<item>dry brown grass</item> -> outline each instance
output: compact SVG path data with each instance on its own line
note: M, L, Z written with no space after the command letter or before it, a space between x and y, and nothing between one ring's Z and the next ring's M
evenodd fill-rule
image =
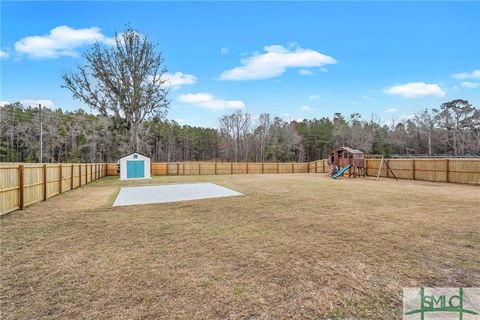
M297 175L264 175L177 177L158 177L148 183L210 181L242 192L246 196L176 203L112 208L111 204L121 183L111 177L8 215L1 220L1 310L3 319L72 318L278 319L285 318L310 319L327 318L386 319L401 318L401 291L403 287L430 286L480 286L478 251L480 240L479 187L408 181L349 179L334 181L315 174Z

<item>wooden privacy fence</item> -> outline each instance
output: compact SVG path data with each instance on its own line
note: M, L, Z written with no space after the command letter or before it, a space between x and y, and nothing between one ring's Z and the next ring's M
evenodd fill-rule
M46 199L63 192L79 187L104 176L117 176L117 163L65 164L14 164L0 163L0 215ZM242 162L193 162L151 163L151 174L155 176L178 175L215 175L248 174L328 173L329 167L326 159L307 163L264 163ZM480 184L480 159L412 159L385 159L397 177L403 179L422 180L426 181ZM370 176L376 176L380 165L381 159L365 159L366 172ZM379 176L392 178L390 173L383 167Z
M242 162L171 162L167 163L151 163L151 172L153 176L180 175L220 175L243 174L270 174L295 173L324 172L321 164L317 166L314 162L308 163L274 163ZM107 175L117 176L117 164L113 163L107 163Z
M461 183L476 184L480 184L480 159L429 159L384 159L388 164L397 177L403 179L443 182ZM366 170L368 175L377 175L381 160L379 159L366 159ZM391 173L387 171L384 165L379 176L392 178Z
M19 209L36 202L43 201L53 196L76 188L105 176L107 165L102 163L78 164L79 163L43 164L8 164L0 163L0 215Z
M151 169L152 175L156 176L177 175L219 175L242 174L270 174L293 173L328 173L329 167L326 159L316 161L307 163L273 163L227 162L187 162L151 163ZM480 159L473 158L471 159L410 159L385 159L398 178L403 179L422 180L426 181L480 184ZM366 172L370 176L376 176L380 165L381 159L365 159ZM113 163L107 163L107 175L112 176L117 176L117 164ZM393 178L384 165L380 173L380 177L386 177Z

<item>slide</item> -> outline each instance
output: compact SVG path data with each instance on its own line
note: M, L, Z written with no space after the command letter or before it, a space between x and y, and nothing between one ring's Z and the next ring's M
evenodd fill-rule
M349 164L347 165L340 170L334 175L333 174L332 179L335 179L342 175L345 171L349 169L352 166Z

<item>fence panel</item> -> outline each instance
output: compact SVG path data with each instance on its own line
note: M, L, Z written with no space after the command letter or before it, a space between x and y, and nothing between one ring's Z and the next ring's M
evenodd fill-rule
M263 168L263 163L259 163L251 162L249 163L247 163L247 174L261 174L263 173L262 166Z
M246 170L247 168L246 163L242 163L234 162L232 168L232 174L246 174Z
M279 164L277 163L263 163L264 170L263 168L264 174L277 174L279 170Z
M152 175L162 176L168 174L168 170L167 163L152 163L151 166Z
M180 169L180 163L178 162L176 163L168 163L167 165L167 169L168 175L179 175L181 174Z
M24 168L24 183L23 187L24 187L23 195L24 199L24 206L43 200L43 166L36 166L34 167L28 166Z
M62 188L61 187L62 192L64 192L70 190L71 190L71 184L72 168L71 164L62 164Z
M294 171L294 173L308 173L309 171L310 164L308 163L294 163L293 167Z
M199 162L186 162L184 163L183 164L183 175L199 175L200 173L200 166Z
M12 211L20 208L20 197L19 168L18 164L6 167L0 167L0 214Z
M446 159L415 159L415 179L418 180L432 181L441 182L447 182L447 163Z
M80 165L76 164L74 164L73 167L73 187L75 188L79 187L80 179Z
M410 159L388 159L386 160L389 166L392 170L397 178L402 179L413 179L413 172L414 160ZM388 177L394 177L389 173L387 172Z
M22 208L29 205L46 199L62 192L68 191L79 186L82 180L82 185L89 181L99 179L105 175L106 166L103 164L37 164L27 163L23 164L5 163L0 163L0 215Z
M55 195L59 194L60 190L59 183L59 170L57 165L47 165L46 174L47 172L46 178L47 176L47 188L46 186L47 191L46 194L47 198L51 197Z
M107 176L116 176L118 175L117 170L117 164L115 163L109 163L106 165L107 169Z
M448 172L449 178L449 182L464 183L480 184L480 160L464 159L449 159L449 168Z
M232 174L232 163L226 162L220 162L216 163L216 171L218 175L227 175Z

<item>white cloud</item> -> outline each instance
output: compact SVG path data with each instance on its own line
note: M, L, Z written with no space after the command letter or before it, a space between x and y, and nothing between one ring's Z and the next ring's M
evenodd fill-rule
M0 107L2 107L11 103L10 101L0 101Z
M400 116L399 120L405 122L409 120L413 120L415 117L415 115L414 114L410 114L408 115L404 115Z
M465 72L454 74L452 76L457 79L463 80L464 79L480 79L480 70L474 70L471 72Z
M113 39L107 37L101 33L100 29L96 27L76 29L64 25L53 28L47 35L39 36L28 36L21 39L15 43L15 49L17 53L26 55L31 58L39 59L46 58L56 58L62 56L76 56L79 54L74 50L77 48L86 45L91 45L98 41L109 45L113 44Z
M312 75L314 74L311 70L305 69L301 69L298 71L299 75L304 76Z
M216 110L214 111L232 109L237 110L241 110L245 108L244 102L240 100L224 100L215 98L212 94L203 92L198 93L189 93L180 95L178 98L180 102L188 104L192 104L201 106L211 110Z
M229 48L223 47L220 49L220 53L224 55L224 54L228 54L229 52Z
M320 67L324 65L338 63L334 58L311 49L304 49L299 47L287 48L281 45L264 46L264 53L255 53L241 60L242 65L225 71L218 77L222 80L255 80L273 78L281 75L289 68L299 68Z
M175 90L179 89L180 87L184 85L188 85L196 83L197 79L194 75L182 73L183 72L177 72L173 74L167 73L166 72L163 76L166 81L165 84L166 85L174 89Z
M464 87L469 89L480 88L480 82L463 82L460 84Z
M369 101L371 102L376 101L375 99L369 96L364 95L363 97L362 95L362 99L367 100L365 101Z
M23 99L25 100L20 100L20 103L25 106L38 107L39 104L41 104L43 108L50 108L50 109L54 107L54 105L52 101L47 99Z
M285 121L290 122L294 121L301 122L303 121L303 118L295 118L289 113L282 113L278 116Z
M309 96L309 99L314 100L323 100L322 96L321 96L317 94L313 94Z
M322 68L319 69L321 72L328 73L328 69L324 68Z
M308 111L315 110L315 108L314 108L309 105L304 105L300 107L301 110Z
M5 51L0 49L0 58L7 58L9 57L9 53Z
M177 118L173 119L174 121L180 124L184 123L187 121L185 119L181 118Z
M396 95L400 95L406 98L413 98L423 96L434 96L441 97L445 96L445 92L442 89L438 84L430 84L423 82L413 82L409 83L403 84L393 86L384 90L387 94Z
M398 111L398 109L394 108L388 108L388 109L384 111L388 113L393 113Z

